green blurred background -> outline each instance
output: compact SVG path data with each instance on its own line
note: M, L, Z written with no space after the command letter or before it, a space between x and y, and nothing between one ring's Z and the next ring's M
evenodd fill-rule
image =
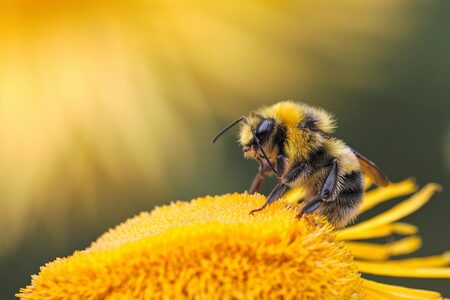
M44 263L86 247L103 232L137 213L174 200L187 200L198 196L246 190L256 171L256 163L244 159L236 141L236 133L230 134L214 146L210 141L215 132L235 118L261 106L285 99L301 100L334 112L339 122L337 135L376 162L394 182L412 176L422 185L428 182L440 182L444 188L428 205L405 220L420 226L424 244L418 256L438 254L450 249L449 229L450 195L450 1L314 1L214 1L91 1L21 0L0 2L0 299L9 299L21 287L25 286ZM449 280L382 278L383 282L435 290L450 296ZM391 202L376 209L373 214L391 206ZM273 181L267 183L263 191L269 191Z

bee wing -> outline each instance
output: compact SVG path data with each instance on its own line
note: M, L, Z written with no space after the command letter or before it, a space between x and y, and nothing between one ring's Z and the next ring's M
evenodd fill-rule
M388 185L389 184L389 180L375 164L361 154L356 151L357 150L352 149L353 153L355 154L359 161L362 170L364 174L365 174L371 179L379 186L384 187Z

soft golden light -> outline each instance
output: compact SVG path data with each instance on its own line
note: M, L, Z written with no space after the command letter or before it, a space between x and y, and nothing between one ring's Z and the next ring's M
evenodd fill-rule
M185 118L194 116L203 129L212 122L208 115L242 113L243 105L233 105L234 95L256 100L285 97L285 90L299 86L306 91L328 81L320 66L325 62L347 63L348 76L333 79L333 85L371 85L376 72L367 72L367 68L383 59L387 48L380 49L378 40L360 38L363 33L390 41L409 31L408 22L402 14L401 3L345 1L334 5L323 1L308 3L304 1L278 3L254 1L247 2L223 1L212 4L208 1L42 1L23 0L19 1L2 1L0 5L0 166L0 225L1 253L15 244L26 224L44 220L50 232L59 232L58 241L65 235L64 221L70 206L83 207L86 218L92 220L98 211L99 199L108 197L103 190L107 187L149 182L148 190L155 193L167 190L170 184L169 166L183 166L177 171L186 176L194 169L193 162L198 155L194 150L192 126Z

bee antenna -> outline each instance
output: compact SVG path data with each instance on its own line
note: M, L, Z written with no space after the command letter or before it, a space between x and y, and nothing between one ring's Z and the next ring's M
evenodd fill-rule
M246 117L245 116L241 116L241 117L237 119L230 124L224 128L218 133L215 135L212 141L214 144L218 138L227 131L234 126L242 121L246 119Z
M265 159L270 167L274 173L275 174L277 174L277 172L271 163L262 147L259 140L256 136L255 134L254 136L256 141L258 145L259 151L260 149Z

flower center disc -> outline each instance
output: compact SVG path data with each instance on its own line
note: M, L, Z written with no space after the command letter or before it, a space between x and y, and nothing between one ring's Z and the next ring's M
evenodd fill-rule
M45 266L28 287L21 290L22 298L47 298L60 297L65 293L82 298L122 298L160 298L174 299L185 298L208 299L255 299L270 298L299 299L362 299L363 287L357 268L350 253L341 242L336 241L331 227L323 218L311 216L299 220L295 219L296 212L285 208L285 204L278 202L253 216L247 214L250 210L260 206L264 201L263 195L231 194L221 196L200 198L189 202L181 202L157 208L149 213L143 213L129 220L103 235L90 248L63 259L59 259Z

